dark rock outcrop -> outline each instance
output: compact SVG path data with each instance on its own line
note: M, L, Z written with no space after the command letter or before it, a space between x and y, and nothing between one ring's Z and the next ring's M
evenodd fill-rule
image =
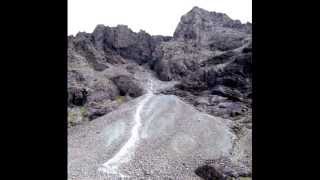
M102 71L108 67L105 63L107 62L106 58L102 52L97 50L94 46L92 42L92 39L91 34L85 33L78 33L76 37L73 39L73 43L74 51L86 58L87 62L92 66L94 70L98 71Z
M93 40L96 47L98 49L101 51L113 51L122 57L127 59L131 59L135 61L139 64L145 64L148 60L152 59L152 53L157 45L161 42L170 40L170 37L156 36L152 36L145 32L141 30L140 32L136 33L124 25L119 25L116 27L107 27L102 25L98 25L92 34Z
M171 62L170 60L160 60L161 63L166 62L160 66L164 71L160 71L159 78L163 80L175 79L181 81L172 91L166 93L171 93L179 96L193 104L196 104L196 96L201 96L208 97L212 95L226 98L225 101L235 104L237 108L234 106L229 106L222 108L217 104L213 104L209 105L203 104L199 107L200 110L204 110L210 114L221 116L227 118L232 118L246 114L241 111L242 108L246 109L251 108L252 80L252 72L251 68L252 64L251 58L252 56L248 49L247 45L244 45L242 49L232 51L228 51L203 61L200 63L195 60L193 59L186 59L180 62L184 62L189 60L194 63L199 63L199 64L192 66L196 69L187 68L184 64L180 65L186 68L180 68L180 71L184 69L184 74L175 73L178 71L173 70L173 64L177 64L178 61ZM186 92L191 92L187 96L180 96ZM243 49L247 49L245 54ZM181 93L177 92L181 90Z
M191 72L196 71L200 66L200 62L208 58L207 54L199 49L194 47L195 43L186 43L178 41L171 41L162 43L155 49L154 58L156 59L154 65L153 69L155 70L158 75L159 79L165 81L176 80L180 80Z
M118 88L120 92L120 95L125 96L127 95L131 97L137 97L142 95L143 93L143 89L139 86L139 82L135 79L134 78L129 76L121 75L122 76L117 76L113 78L112 79L112 80Z
M175 80L181 80L181 86L184 90L189 89L192 91L201 91L205 89L211 89L218 85L222 85L238 89L242 92L247 92L251 85L251 54L250 50L251 46L251 24L243 24L239 21L230 19L227 15L220 13L210 12L200 8L196 7L182 17L171 41L163 43L155 49L154 56L155 61L153 69L157 72L159 79L166 81Z
M84 89L83 88L81 89L75 87L71 87L69 88L68 89L68 105L71 106L83 106L87 101L88 92Z
M143 64L148 62L148 60L152 59L152 54L157 45L164 41L169 41L172 37L160 36L152 36L145 32L141 30L140 32L136 33L124 25L119 25L116 27L110 27L102 25L97 25L93 33L86 33L82 32L78 33L75 37L71 36L68 39L68 54L70 60L77 59L74 54L78 54L84 57L89 64L97 71L102 71L109 67L108 63L109 64L121 64L125 63L126 59L135 61L139 64Z
M222 174L213 167L208 165L203 165L205 166L198 167L195 171L195 172L197 175L205 180L226 180L228 179L224 177L223 174Z

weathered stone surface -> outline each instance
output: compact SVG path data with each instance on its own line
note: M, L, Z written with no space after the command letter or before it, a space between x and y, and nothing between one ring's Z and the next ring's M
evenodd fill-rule
M186 43L178 41L168 41L170 42L165 42L158 46L155 52L155 57L154 69L157 73L160 79L165 81L176 80L180 80L191 72L196 71L200 67L200 63L210 57L211 52L206 51L202 51L199 49L194 47L195 43Z
M91 34L85 33L78 33L74 39L73 41L74 45L74 50L81 55L86 58L87 62L97 71L102 71L108 67L105 63L106 63L106 59L103 53L95 48L92 42L92 39Z
M156 72L159 78L165 81L176 80L181 81L176 90L189 91L192 95L208 94L208 90L214 95L218 95L226 97L234 101L241 101L250 102L251 92L252 75L251 67L252 63L251 58L251 51L252 47L251 38L251 24L243 24L239 21L230 19L226 14L212 12L196 7L183 16L174 34L173 39L168 42L164 42L154 50L154 62L152 67Z
M152 59L152 54L156 46L162 42L162 41L166 41L170 40L170 37L158 36L152 36L145 32L141 30L140 32L136 33L131 30L128 26L123 25L119 25L116 27L107 27L102 25L98 25L92 34L93 40L96 47L101 51L113 51L117 54L124 58L133 60L140 64L146 63L148 60Z
M239 21L230 19L226 14L206 11L206 10L196 7L195 7L181 18L180 22L174 34L174 39L185 40L191 40L196 41L198 45L203 46L208 46L212 49L222 50L223 51L233 49L241 46L243 43L242 41L246 38L251 31L251 24L243 24Z

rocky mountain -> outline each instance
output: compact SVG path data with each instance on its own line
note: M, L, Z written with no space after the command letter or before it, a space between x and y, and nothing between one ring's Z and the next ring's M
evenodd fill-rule
M230 19L226 14L206 11L203 9L196 7L195 6L192 10L182 17L180 22L174 33L174 39L179 40L192 40L196 41L197 45L204 46L208 46L212 49L215 49L224 51L236 48L241 46L243 41L251 32L251 23L243 24L239 21Z
M79 32L76 36L68 36L68 122L70 134L70 155L77 163L70 162L70 179L87 179L74 168L82 166L80 162L89 160L77 157L74 153L90 154L95 162L100 160L103 148L89 153L87 147L104 146L101 142L101 137L109 139L115 135L109 123L126 124L122 126L125 130L121 136L120 127L117 135L119 139L113 144L109 142L106 157L111 158L110 155L126 147L125 139L130 140L134 134L127 134L138 126L129 122L132 118L139 123L147 123L141 125L142 129L138 129L137 139L141 139L145 131L144 143L158 142L153 145L162 149L171 161L165 164L165 157L161 156L160 150L157 155L158 159L150 158L154 155L151 147L134 147L144 153L136 153L130 162L122 170L134 177L142 179L150 177L158 178L165 175L174 179L180 179L173 174L185 173L185 178L224 179L247 177L251 177L251 117L252 85L252 27L250 23L243 24L237 20L233 20L223 13L211 12L195 6L191 11L183 15L172 37L162 36L153 36L144 31L134 32L128 27L124 25L113 27L98 25L92 33ZM151 164L149 169L144 163L138 167L135 163L140 163L139 158L147 163L155 162L165 165L160 168ZM143 101L145 96L151 91L153 95L143 107L136 105ZM102 137L94 135L98 128L107 135ZM163 149L167 143L179 143L171 148ZM137 111L141 111L139 115L134 116L124 112ZM203 123L197 124L198 117L205 119ZM97 167L85 163L91 171ZM197 128L197 131L187 131L186 128ZM212 152L225 152L221 154L212 155ZM189 168L180 167L181 163L185 164ZM192 146L198 146L200 150L194 150ZM165 127L162 131L158 129L153 127ZM188 148L192 150L187 152L181 151ZM91 140L80 137L85 136L89 136ZM79 142L88 146L80 147ZM175 171L173 167L183 168ZM166 170L157 170L161 168L170 168ZM152 87L147 83L152 80ZM179 153L175 152L180 145ZM96 175L89 176L94 180ZM178 136L170 136L174 132ZM127 170L130 166L134 171ZM216 143L210 143L214 138ZM204 137L203 132L209 133ZM187 112L194 112L187 116ZM212 127L211 131L205 128ZM219 138L215 132L220 133ZM157 136L151 135L158 132ZM203 158L202 162L199 157Z

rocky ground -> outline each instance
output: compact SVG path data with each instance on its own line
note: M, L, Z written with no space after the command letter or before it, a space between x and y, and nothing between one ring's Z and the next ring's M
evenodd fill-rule
M251 65L252 52L251 23L243 24L239 21L230 19L226 14L212 12L196 7L182 17L172 37L160 36L152 36L143 31L136 33L123 24L113 27L98 25L92 33L79 33L75 36L70 36L68 40L68 101L69 151L69 179L110 179L97 174L96 169L119 150L130 136L130 130L133 126L131 120L137 106L148 90L147 82L151 79L153 86L153 97L149 99L141 113L142 129L139 129L141 141L137 142L134 155L131 161L121 166L122 171L134 179L195 179L199 178L208 179L251 178L251 132L252 72Z

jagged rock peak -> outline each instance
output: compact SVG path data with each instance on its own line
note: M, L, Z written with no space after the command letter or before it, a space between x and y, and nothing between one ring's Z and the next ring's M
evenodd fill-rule
M138 32L134 32L130 27L129 29L128 25L120 24L117 25L112 27L103 25L104 24L100 24L96 25L96 26L93 32L101 30L109 29L121 31L121 30L133 32L131 33L136 33ZM143 30L139 30L138 34L139 33L144 33L148 34L147 32Z
M83 51L81 53L93 61L92 57L95 57L95 59L101 59L101 63L104 61L114 64L113 63L117 63L119 58L115 58L115 56L124 58L136 61L139 65L145 63L152 58L152 53L157 45L164 41L169 41L172 37L162 36L152 36L145 31L141 29L138 33L133 31L126 25L121 24L113 27L106 26L102 24L98 24L92 33L81 32L77 33L76 37L70 36L68 37L70 50L72 49L76 43L77 51ZM80 50L85 48L85 51Z
M174 39L201 39L203 38L199 36L207 36L205 37L211 36L215 34L223 34L227 31L228 34L231 34L228 32L234 31L230 33L234 34L235 31L240 33L251 34L251 23L243 24L238 20L234 20L224 13L212 12L206 10L198 7L193 7L189 12L182 16L178 25L174 33Z
M183 17L188 16L200 16L200 18L206 18L206 20L210 20L216 23L218 24L216 25L222 24L229 21L233 21L232 20L228 15L224 13L214 12L215 11L211 12L196 6L194 7Z

